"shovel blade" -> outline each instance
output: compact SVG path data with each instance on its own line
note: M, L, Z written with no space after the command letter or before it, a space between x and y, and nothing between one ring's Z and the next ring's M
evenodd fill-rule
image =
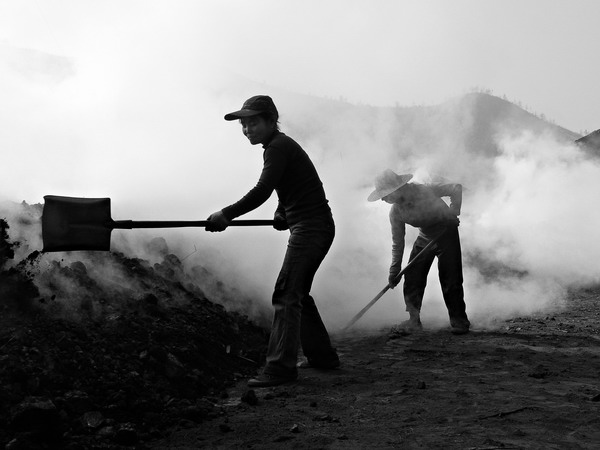
M42 217L42 228L43 252L89 250L109 251L112 227L110 198L80 198L48 195L44 197L45 202Z

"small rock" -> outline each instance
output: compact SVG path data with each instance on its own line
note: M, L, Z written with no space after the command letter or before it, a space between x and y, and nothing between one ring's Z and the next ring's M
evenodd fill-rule
M537 365L534 370L528 374L528 377L530 377L538 379L542 379L550 375L551 374L549 370L545 367L542 365Z
M99 428L104 422L104 417L101 412L97 411L90 411L83 414L81 420L84 426L88 428L95 429Z
M287 441L295 438L291 436L282 435L277 437L272 441L275 442L282 442Z
M49 399L41 397L29 397L24 400L12 410L11 419L11 424L17 431L37 434L41 440L48 442L60 440L65 427L60 414L53 402Z
M195 421L188 419L183 418L178 421L178 427L185 429L189 429L193 428L197 426L197 424Z
M193 405L183 405L178 409L178 413L184 418L196 422L200 422L210 416L215 410L215 405L207 399L200 399Z
M255 391L251 389L251 390L246 391L241 397L241 401L253 406L257 405L258 403L258 399L256 396Z
M168 353L167 355L167 359L165 363L165 375L171 380L180 379L186 374L186 370L183 364L179 361L175 355Z
M339 419L333 417L329 414L320 412L322 413L318 413L313 417L313 421L320 421L332 423L339 423Z
M124 423L119 426L116 431L114 438L115 442L121 445L126 445L131 446L137 444L138 440L138 435L133 424L131 423Z
M290 429L290 432L294 433L298 433L300 432L300 428L299 428L298 424L294 424Z
M107 438L113 438L115 435L115 431L114 427L109 425L109 426L102 427L96 434L100 437Z
M60 401L64 404L65 409L72 413L77 414L83 414L86 412L94 409L94 405L92 401L87 393L83 391L74 390L72 391L68 391Z
M87 269L85 265L80 261L76 261L72 263L71 262L70 269L77 273L76 274L80 276L88 274L87 273Z

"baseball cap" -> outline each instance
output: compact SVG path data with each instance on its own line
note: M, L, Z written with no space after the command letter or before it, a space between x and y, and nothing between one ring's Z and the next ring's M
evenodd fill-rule
M250 117L264 113L268 113L272 115L277 119L278 117L278 112L271 97L266 95L258 95L252 97L245 101L240 110L226 114L223 119L230 121L246 117Z

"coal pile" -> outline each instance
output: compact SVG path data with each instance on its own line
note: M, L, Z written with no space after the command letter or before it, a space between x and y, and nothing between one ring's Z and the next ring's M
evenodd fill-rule
M169 252L164 242L152 242L165 250L162 261L152 264L146 260L126 256L118 252L78 252L50 257L35 250L29 253L27 240L11 238L16 225L0 218L0 447L10 449L63 448L144 448L145 443L162 437L173 427L189 426L219 416L214 404L227 396L227 389L239 378L253 376L264 361L268 331L240 313L232 311L207 297L202 288L187 275L179 258ZM40 208L24 206L28 213L27 225L39 227Z

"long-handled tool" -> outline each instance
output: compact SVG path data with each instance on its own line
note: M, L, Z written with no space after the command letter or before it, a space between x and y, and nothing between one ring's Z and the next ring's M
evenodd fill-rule
M395 279L394 285L396 285L407 270L410 269L417 259L428 251L440 238L446 230L445 230L433 238L431 240L414 258L408 262L404 268L399 272ZM346 331L364 315L368 309L370 309L390 288L390 284L388 284L357 314L353 317L351 321L341 330Z
M44 197L45 202L42 217L42 236L44 245L43 252L89 250L109 251L111 231L115 229L154 228L205 227L209 221L136 221L128 220L114 221L111 217L110 198L83 198L48 195ZM273 225L273 220L235 220L230 223L231 226L246 226Z

